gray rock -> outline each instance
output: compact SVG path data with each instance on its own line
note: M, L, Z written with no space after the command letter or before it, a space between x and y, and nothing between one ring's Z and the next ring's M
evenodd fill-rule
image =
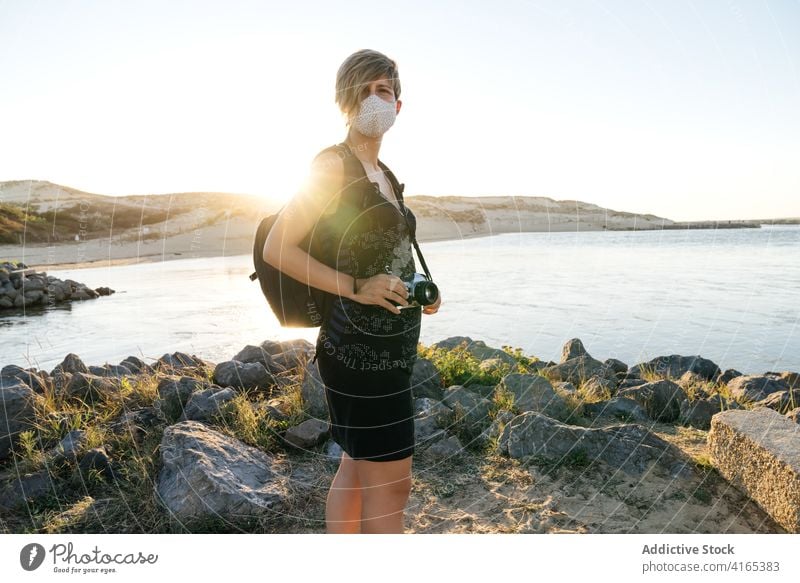
M125 367L134 373L139 374L151 374L155 372L155 369L137 357L132 355L120 362L120 365Z
M679 421L681 424L705 430L709 430L712 416L720 411L715 402L711 402L706 399L698 399L691 401L685 398L681 403L680 408Z
M566 342L562 348L560 360L561 364L573 358L581 356L590 356L579 338L573 338Z
M438 440L425 450L425 455L433 459L443 461L458 457L463 451L462 445L456 436L451 436L445 439Z
M616 382L604 377L594 375L590 377L581 385L580 392L587 398L604 400L612 397L616 391Z
M302 367L308 359L304 352L291 350L286 351L270 356L272 364L272 366L269 370L274 373L278 373L288 371L297 367Z
M329 414L325 392L325 386L320 376L319 370L316 362L309 361L304 368L303 380L301 386L301 394L304 404L305 409L311 417L327 420L329 418Z
M651 419L664 422L673 422L679 418L681 401L688 397L680 386L671 380L660 380L618 391L617 396L632 398L644 407Z
M777 411L779 413L783 414L787 413L794 408L800 406L800 389L778 391L770 394L763 399L754 403L753 407L760 406L767 407Z
M499 411L498 411L490 426L478 436L476 440L479 445L485 445L493 443L496 443L501 434L503 428L509 421L515 417L513 412L504 409Z
M151 429L160 422L158 409L154 406L150 406L124 412L117 420L110 424L110 429L116 433L129 433L137 444L143 443L144 438Z
M120 378L132 376L134 371L123 365L106 364L102 366L94 366L90 365L88 368L90 373L98 376L115 377Z
M443 385L441 377L433 362L428 359L418 357L413 365L411 381L411 386L414 398L427 397L438 400L441 400L443 393Z
M270 353L266 351L266 349L261 346L247 345L231 359L232 361L236 361L244 363L260 363L266 370L274 372L282 372L284 370L281 366L279 370L273 370L274 365L272 357Z
M303 449L307 449L315 446L323 441L328 437L330 426L329 422L318 419L307 419L298 425L288 428L284 437L287 442L296 447Z
M467 352L480 361L486 360L492 358L498 358L507 363L512 371L517 371L519 367L513 356L501 349L488 346L482 340L474 340L469 337L454 336L433 344L432 347L450 350L463 345Z
M640 386L647 383L646 379L636 378L626 378L620 381L617 387L617 391L629 388L636 387Z
M7 379L17 379L23 382L38 394L44 394L47 389L47 373L43 371L37 372L28 369L24 369L16 365L6 365L0 371L0 377L4 377Z
M213 364L209 363L194 355L189 355L182 352L175 352L171 354L167 353L163 355L154 363L153 368L159 371L164 371L170 373L187 373L192 372L197 373L201 373L208 368L214 368Z
M548 377L556 380L570 382L577 386L581 384L590 377L597 376L615 380L613 369L609 367L602 362L591 357L583 354L583 356L578 356L556 365L544 367L541 372Z
M329 439L324 448L325 454L328 459L337 461L341 460L343 452L344 451L340 445L332 439Z
M499 440L500 452L513 458L521 459L531 456L539 456L553 462L562 462L572 456L578 456L589 462L599 460L628 474L639 475L649 470L654 463L666 469L672 477L689 477L693 475L692 463L680 449L653 434L639 424L627 424L598 428L586 428L563 424L537 412L527 412L513 418L504 428Z
M0 509L11 511L25 506L30 503L56 492L57 489L53 481L51 472L46 468L36 472L16 476L8 483L0 487Z
M78 373L72 374L69 382L66 386L64 392L64 397L72 399L79 399L85 401L94 401L102 399L104 395L118 394L120 390L120 379L113 377L103 377L87 373Z
M221 386L247 389L252 388L268 388L276 383L275 377L269 373L261 363L243 363L233 360L219 363L214 370L213 377L215 383Z
M51 373L51 376L57 376L60 372L77 373L88 373L89 371L87 367L80 358L79 356L73 353L69 353L60 364L55 367Z
M508 373L501 381L500 386L514 395L514 406L521 411L536 411L541 412L551 417L564 420L568 419L571 413L563 398L555 392L550 382L542 376L535 374Z
M440 426L436 419L433 415L419 415L414 417L414 423L415 441L418 446L423 446L434 442L444 438L448 434Z
M157 388L159 399L156 403L157 408L163 412L169 418L175 418L183 414L184 410L192 395L196 392L202 391L208 388L209 383L187 376L179 376L171 375L161 379Z
M113 478L114 474L112 464L107 452L104 448L93 448L85 453L78 464L79 469L84 478L88 477L90 472L94 470L100 473L105 479L109 480Z
M613 372L617 374L622 373L628 373L628 366L623 362L614 358L610 358L605 360L603 364L608 368L610 368Z
M460 385L453 385L445 390L442 402L453 411L462 411L465 416L467 422L471 425L488 425L488 416L491 405L489 401L472 392Z
M568 395L573 397L577 397L577 390L573 384L569 382L559 381L551 383L555 391L563 395Z
M254 517L286 511L289 501L288 478L271 455L214 430L197 421L183 421L165 429L160 445L161 467L156 480L155 491L158 500L170 514L181 520L225 517L230 520L245 517Z
M235 390L229 387L224 388L214 385L210 387L192 393L187 402L183 413L179 420L211 421L214 417L222 412L226 404L236 398L237 394Z
M686 372L690 370L696 372L706 380L711 381L720 374L720 369L715 363L708 359L703 358L699 355L685 356L675 354L666 356L660 356L643 363L637 364L630 368L629 372L636 376L641 376L642 370L645 369L654 373L660 378L671 379L678 379Z
M440 401L428 398L419 398L414 400L414 405L415 413L419 416L429 416L433 417L440 428L445 429L454 421L454 413L452 409Z
M741 375L728 382L727 386L732 397L742 404L750 402L763 400L770 394L775 392L788 390L788 385L786 381L782 379L778 379L764 375Z
M743 376L740 372L734 368L726 368L717 378L717 382L725 385L727 384L737 377Z
M88 442L88 436L85 430L72 430L53 448L47 452L46 457L48 463L56 463L65 461L73 463L77 462L79 456L84 452Z
M630 421L648 425L651 421L645 409L637 402L630 398L616 396L609 400L584 404L584 413L593 417L602 416L608 416L616 418L623 421Z
M508 373L513 368L509 364L500 358L496 357L492 357L481 361L478 367L480 372L485 375L503 375ZM514 366L514 370L518 370L518 366Z
M714 414L708 438L708 449L713 463L723 477L761 506L776 522L789 532L800 533L800 426L771 409L760 407L752 410L730 410Z
M716 413L724 410L733 409L740 409L743 407L734 400L727 399L720 394L716 393L706 399L713 407Z
M20 380L15 378L11 379L0 377L0 404L2 408L2 414L0 414L0 460L8 458L20 432L31 429L35 420L35 404L38 397L34 391Z
M259 345L273 357L281 353L295 354L297 358L305 361L312 357L315 351L315 346L307 340L300 338L281 341L266 340Z

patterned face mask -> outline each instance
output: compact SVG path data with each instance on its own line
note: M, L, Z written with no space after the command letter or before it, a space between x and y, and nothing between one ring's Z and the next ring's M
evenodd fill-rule
M364 135L375 138L379 137L385 133L394 123L396 118L396 99L388 102L383 99L376 94L372 94L363 100L360 105L359 114L353 118L351 123L355 129Z

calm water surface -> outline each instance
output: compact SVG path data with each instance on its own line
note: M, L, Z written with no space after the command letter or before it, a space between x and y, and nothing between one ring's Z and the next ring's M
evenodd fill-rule
M509 344L545 360L558 360L563 342L578 336L591 355L601 360L615 356L630 365L664 354L701 355L723 367L753 374L773 370L800 370L800 226L766 226L761 229L612 232L525 233L421 244L432 274L442 290L443 303L438 315L423 315L421 340L425 345L453 335L469 336L495 346ZM253 267L250 254L217 258L196 258L127 266L51 271L52 275L84 282L91 287L110 286L118 293L51 309L0 314L0 363L51 369L72 351L89 364L116 363L132 353L149 362L168 352L185 351L215 362L228 359L247 344L257 344L266 339L316 338L316 329L280 329L257 285L247 278Z

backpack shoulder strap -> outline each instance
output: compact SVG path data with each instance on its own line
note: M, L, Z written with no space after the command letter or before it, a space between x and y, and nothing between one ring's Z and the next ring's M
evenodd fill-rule
M326 147L317 154L312 161L324 153L330 151L335 152L343 162L345 182L342 189L342 196L348 199L352 203L361 208L366 204L366 198L359 187L368 179L363 166L357 158L351 151L345 141Z

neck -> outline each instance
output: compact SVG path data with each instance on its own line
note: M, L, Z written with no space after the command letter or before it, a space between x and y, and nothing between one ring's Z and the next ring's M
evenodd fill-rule
M374 138L366 136L351 128L347 136L344 141L350 146L351 150L356 157L363 162L378 168L378 158L382 137Z

